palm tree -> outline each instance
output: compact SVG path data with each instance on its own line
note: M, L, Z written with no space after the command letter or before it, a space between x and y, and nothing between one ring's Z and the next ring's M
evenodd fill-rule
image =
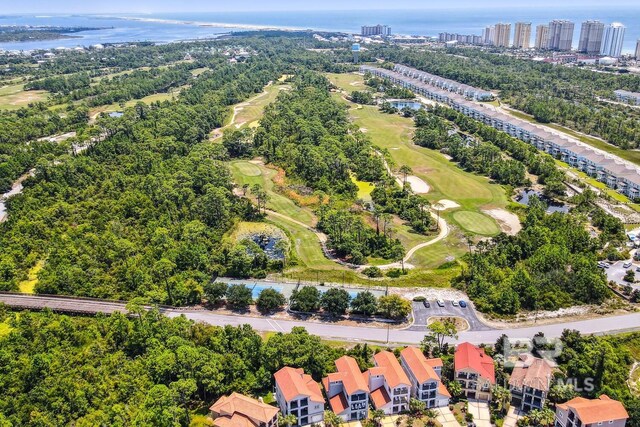
M297 424L297 417L294 415L290 414L285 416L280 416L278 419L278 423L279 427L292 427L292 426Z
M403 186L406 185L408 175L411 174L412 170L409 166L405 165L402 165L399 170L403 177Z
M370 416L371 418L374 422L376 426L380 426L381 425L381 421L385 416L385 414L383 410L377 409L373 409L375 410L370 411Z
M339 427L343 422L342 418L341 418L333 412L328 410L324 412L324 423L325 427Z
M432 409L427 409L424 413L424 417L428 418L425 424L426 425L432 427L436 426L436 422L437 415L436 411Z
M529 420L530 424L536 427L544 427L549 426L553 424L555 420L555 413L551 409L547 408L541 409L535 409L529 412L527 416Z
M506 409L511 399L511 394L509 390L502 386L496 385L493 389L492 393L493 399L496 404L497 408L500 413L503 413Z

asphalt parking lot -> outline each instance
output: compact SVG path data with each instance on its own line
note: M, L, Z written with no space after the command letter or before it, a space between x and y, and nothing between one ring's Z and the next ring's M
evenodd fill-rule
M636 274L636 280L640 280L640 272L636 272L636 268L640 267L640 262L636 262L632 263L631 267L626 268L622 265L628 261L617 261L608 268L604 269L608 281L613 281L621 285L630 285L636 289L640 289L640 282L635 284L626 282L623 279L624 276L627 270L632 269Z
M470 329L472 331L490 330L491 329L482 323L478 318L474 309L469 301L467 301L467 307L463 308L459 306L453 306L451 301L445 301L444 307L439 307L435 301L429 301L430 307L426 308L423 302L413 301L414 324L407 329L419 331L422 330L427 331L426 325L429 317L436 316L443 316L441 317L451 316L463 318L469 323Z

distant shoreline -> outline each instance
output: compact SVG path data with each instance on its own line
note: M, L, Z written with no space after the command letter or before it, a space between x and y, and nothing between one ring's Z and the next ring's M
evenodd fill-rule
M145 22L170 24L181 25L189 25L203 27L228 28L231 29L258 30L274 30L297 31L302 31L307 30L307 28L297 27L270 25L246 24L223 23L217 22L205 22L186 20L177 20L157 18L148 18L125 16L106 16L111 18L134 21Z

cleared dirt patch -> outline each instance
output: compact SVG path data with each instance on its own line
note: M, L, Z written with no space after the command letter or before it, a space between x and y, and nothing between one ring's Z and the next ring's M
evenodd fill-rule
M497 220L503 232L510 235L514 235L518 233L522 228L520 221L518 216L504 209L491 209L487 210L482 211Z

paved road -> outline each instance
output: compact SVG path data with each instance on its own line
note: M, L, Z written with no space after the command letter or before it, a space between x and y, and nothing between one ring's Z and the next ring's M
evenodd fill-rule
M189 319L219 326L228 325L236 326L244 324L248 324L258 331L289 332L295 326L305 327L310 333L329 339L334 339L352 342L388 342L392 344L417 344L424 338L424 331L361 326L349 326L303 321L278 320L267 317L250 317L239 315L223 315L204 310L182 309L164 309L160 310L166 315L173 318L183 315ZM494 343L503 333L514 339L530 338L538 332L542 332L549 338L559 337L564 329L576 329L586 334L598 334L636 330L640 330L640 312L624 315L550 325L512 329L492 329L480 331L468 331L460 333L458 339L450 342ZM47 307L55 311L86 313L110 313L118 311L125 312L125 304L118 302L84 299L0 293L0 302L13 307L35 309Z

